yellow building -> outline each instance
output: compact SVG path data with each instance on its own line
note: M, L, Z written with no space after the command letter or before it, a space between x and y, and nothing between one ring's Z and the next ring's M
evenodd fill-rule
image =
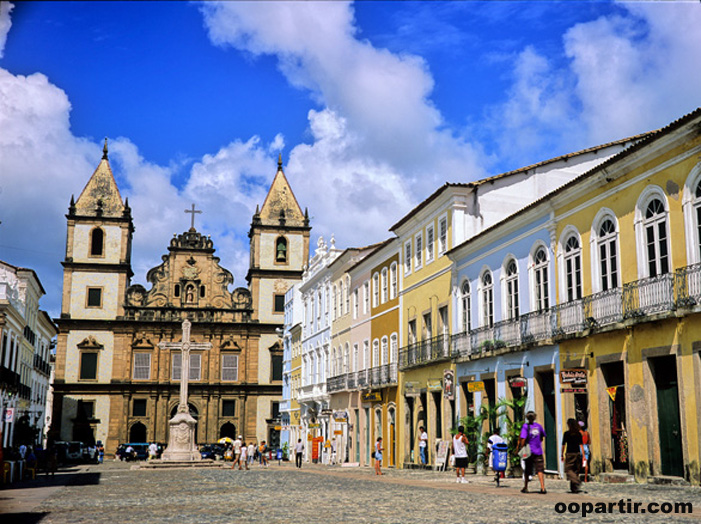
M399 288L398 322L403 328L399 358L399 373L398 389L400 393L398 420L404 422L398 426L398 462L404 464L419 463L419 427L424 426L428 435L428 463L432 463L434 444L440 440L449 440L455 416L455 400L443 400L443 377L446 370L455 370L450 358L451 280L451 262L445 254L451 246L452 221L458 199L470 191L470 187L462 184L446 184L391 229L397 236L401 255L397 257ZM386 263L380 270L387 269Z
M371 255L370 267L371 355L371 366L368 381L368 390L363 399L365 407L370 403L373 443L379 437L383 437L383 466L396 467L402 457L398 443L398 366L399 327L399 242L396 238L384 243L381 248Z
M557 273L557 325L570 336L560 340L560 370L585 369L587 385L560 383L564 390L581 390L562 395L564 416L587 420L592 440L591 472L618 472L634 476L639 482L660 475L683 477L697 485L701 480L700 431L701 388L697 386L701 377L701 244L699 236L701 225L701 134L701 110L697 110L654 133L547 197L554 212L554 237Z

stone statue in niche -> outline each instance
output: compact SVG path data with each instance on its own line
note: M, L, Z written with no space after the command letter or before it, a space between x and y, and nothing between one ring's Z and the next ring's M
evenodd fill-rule
M186 302L189 303L193 303L194 301L194 288L192 285L188 285L186 291Z

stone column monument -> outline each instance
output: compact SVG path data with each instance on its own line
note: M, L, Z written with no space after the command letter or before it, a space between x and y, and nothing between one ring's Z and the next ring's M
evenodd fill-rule
M189 414L188 399L188 385L190 365L190 349L209 350L213 346L209 343L190 343L190 337L191 322L187 319L182 323L182 342L178 343L172 342L159 342L159 349L181 349L181 362L180 397L176 414L169 422L169 440L168 445L162 456L163 461L196 461L201 460L201 455L197 449L195 438L195 432L196 420Z

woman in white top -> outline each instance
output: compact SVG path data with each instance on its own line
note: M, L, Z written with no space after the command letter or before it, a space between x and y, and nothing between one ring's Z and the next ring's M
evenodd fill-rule
M464 477L468 459L467 450L468 440L464 433L464 426L460 425L458 428L458 432L453 439L453 451L455 459L455 465L457 478L456 479L456 483L467 483Z
M240 460L243 465L244 465L246 470L250 469L249 468L247 457L248 452L248 448L244 442L241 447Z

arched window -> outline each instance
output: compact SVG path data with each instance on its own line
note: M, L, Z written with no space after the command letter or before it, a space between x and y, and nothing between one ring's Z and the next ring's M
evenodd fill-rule
M386 267L384 267L381 272L381 302L384 303L388 300L388 272Z
M364 340L363 345L363 367L364 369L368 369L371 367L370 362L370 349L369 340Z
M390 337L390 362L395 364L398 360L398 336L395 332Z
M379 366L379 339L374 339L373 344L372 366L372 367L376 367Z
M599 227L597 233L597 245L598 249L601 285L601 291L605 291L609 289L614 289L618 287L617 240L617 236L615 224L610 218L606 218Z
M536 252L534 257L534 261L535 309L540 312L548 309L549 305L548 265L547 253L544 247L540 247Z
M397 284L398 286L397 279L397 263L395 262L390 265L390 299L395 299L397 296Z
M472 329L471 326L471 307L470 284L467 280L463 282L461 290L461 324L462 332L468 332Z
M373 276L373 307L377 307L379 304L379 290L380 288L379 275L380 274L376 273Z
M286 237L281 236L276 239L276 259L275 259L277 263L287 263L287 255L288 247Z
M518 270L516 262L512 259L507 263L505 280L506 302L506 319L517 319L519 315L518 276Z
M385 335L381 341L381 365L388 364L389 360L388 347L388 339Z
M354 344L353 348L353 352L352 367L351 371L359 371L360 367L360 363L359 359L360 357L359 352L359 348L358 344Z
M350 313L350 295L351 281L350 276L346 276L344 290L345 288L345 308L344 313L346 314Z
M332 320L335 320L338 316L338 292L337 287L335 284L333 287L333 316Z
M99 257L104 255L104 232L101 228L97 227L91 231L90 238L90 256L95 256Z
M482 326L492 327L494 323L493 285L492 274L488 271L483 274L481 281L482 289L481 288L482 308Z
M582 298L581 254L581 250L579 240L576 235L571 235L565 242L564 256L565 272L565 282L567 302Z
M344 374L349 372L350 350L350 348L349 343L346 343L344 352L343 357L343 372Z
M645 211L645 217L643 222L645 237L648 273L649 278L669 272L669 257L667 241L667 214L663 203L659 198L654 198L648 204Z

